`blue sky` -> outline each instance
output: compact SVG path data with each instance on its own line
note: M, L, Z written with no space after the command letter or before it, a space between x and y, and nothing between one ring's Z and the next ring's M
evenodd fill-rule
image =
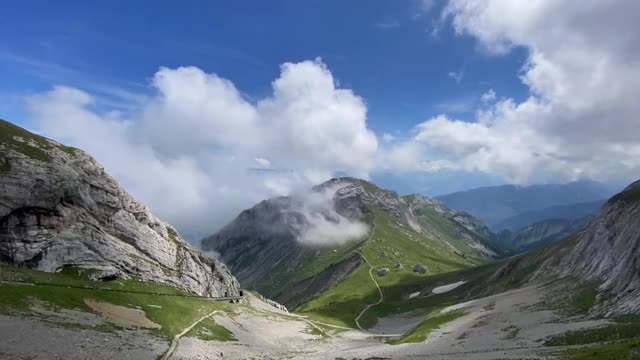
M0 116L62 142L82 148L98 159L133 195L180 228L204 235L224 223L240 210L270 196L285 194L341 173L370 179L402 193L416 192L435 195L486 185L560 183L584 179L624 183L640 177L639 104L636 99L640 88L640 35L635 17L640 5L628 0L604 0L587 4L549 0L518 2L510 0L366 0L357 1L161 1L147 2L25 1L3 4L0 16Z
M521 99L526 96L527 90L518 79L519 70L526 58L523 52L514 52L506 56L492 57L478 51L474 39L468 36L455 36L451 27L443 27L435 37L430 33L439 18L439 2L426 11L420 1L248 1L218 2L188 1L178 7L175 2L159 1L152 6L121 1L106 2L96 5L85 2L44 2L24 1L5 5L0 18L4 30L0 35L0 91L6 94L39 92L50 89L52 85L69 85L100 94L108 105L125 106L128 93L147 93L149 77L161 66L174 67L192 65L231 80L249 99L262 97L270 92L270 83L278 74L280 64L321 57L342 87L350 88L366 100L369 112L368 123L375 132L387 132L401 136L412 129L415 124L439 113L451 113L462 119L468 119L481 95L489 89ZM15 107L1 115L16 122L26 121L17 103ZM462 74L458 81L450 75L450 71Z

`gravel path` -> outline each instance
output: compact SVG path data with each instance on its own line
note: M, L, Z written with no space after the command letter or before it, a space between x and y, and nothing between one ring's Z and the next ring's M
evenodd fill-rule
M218 313L222 313L221 311L217 310L202 317L194 322L186 328L180 333L175 336L172 341L169 348L162 357L162 360L166 360L170 358L174 351L181 337L183 336L199 323L205 319L210 317Z

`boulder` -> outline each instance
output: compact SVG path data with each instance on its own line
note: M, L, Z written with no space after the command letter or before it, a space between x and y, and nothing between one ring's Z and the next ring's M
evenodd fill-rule
M413 268L413 272L420 273L418 274L423 274L427 272L428 271L426 267L424 265L420 264L416 264Z

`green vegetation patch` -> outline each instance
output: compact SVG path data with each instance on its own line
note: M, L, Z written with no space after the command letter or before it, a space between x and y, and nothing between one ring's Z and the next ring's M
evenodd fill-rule
M55 144L46 138L32 133L7 121L0 119L0 143L5 145L7 150L11 149L21 153L32 159L49 162L52 157L44 150L49 150L55 147L72 155L75 153L75 148L70 147L59 144Z
M206 318L189 331L185 336L197 338L201 340L210 341L219 341L221 342L238 341L234 334L226 328L218 324L211 318Z
M562 353L562 358L568 360L617 360L640 359L640 336L632 339L619 341L600 345L568 350Z
M9 172L11 169L11 165L8 159L0 159L0 174L3 173Z
M401 338L389 341L388 343L394 345L408 343L414 343L423 342L432 331L437 329L443 325L465 315L465 313L461 311L453 311L433 316L428 318L422 322L415 328L411 331L403 336Z
M162 329L154 330L157 334L171 338L195 321L205 315L217 310L230 311L230 305L204 298L175 296L164 296L160 294L183 295L190 295L184 292L166 285L130 279L105 282L94 282L87 278L82 270L67 268L59 273L48 273L5 265L0 267L0 279L6 282L23 281L53 284L60 286L44 285L30 285L19 283L10 283L0 284L0 313L9 314L19 313L28 316L33 314L30 309L30 299L38 299L47 303L54 308L60 308L90 312L93 312L84 302L85 298L122 306L142 309L148 319L161 325ZM109 291L111 290L122 290L135 292Z
M572 298L571 305L577 312L582 313L588 313L593 306L596 302L596 298L598 294L598 289L599 285L595 284L589 284L578 290L578 291Z
M556 346L579 345L590 344L611 341L615 341L636 338L640 339L640 315L628 315L620 317L615 320L615 324L598 328L570 331L566 333L548 338L544 343L545 346Z

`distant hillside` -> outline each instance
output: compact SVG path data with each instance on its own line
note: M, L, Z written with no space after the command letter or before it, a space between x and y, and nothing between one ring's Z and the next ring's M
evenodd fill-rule
M454 209L467 211L477 217L493 230L498 231L504 228L517 229L548 218L561 218L576 219L590 214L598 202L611 196L612 192L603 185L599 183L588 181L580 181L564 184L522 186L508 185L481 188L435 197Z
M530 225L546 220L564 220L568 221L577 220L587 217L592 217L597 213L599 209L607 200L599 200L597 201L574 204L553 206L539 210L528 211L502 221L493 227L496 229L504 229L512 231L517 231Z
M593 218L593 216L586 216L581 218L572 220L560 219L549 219L540 221L516 231L504 230L497 235L497 244L502 249L508 250L510 254L516 254L528 251L541 246L546 245L581 231L586 227Z
M358 299L377 290L369 278L370 266L375 266L381 284L390 285L407 278L419 278L423 276L471 267L491 261L496 254L485 242L485 237L492 234L479 220L466 213L451 210L441 202L418 195L403 197L392 191L384 190L369 182L351 178L341 178L331 180L316 187L309 193L266 200L245 211L219 232L201 241L203 249L218 251L244 287L254 289L289 306L299 305L313 298L320 298L307 308L319 312L328 311L334 298L340 296ZM351 239L335 242L335 234L354 234ZM366 231L360 234L352 231L363 224ZM349 324L355 316L349 316Z

